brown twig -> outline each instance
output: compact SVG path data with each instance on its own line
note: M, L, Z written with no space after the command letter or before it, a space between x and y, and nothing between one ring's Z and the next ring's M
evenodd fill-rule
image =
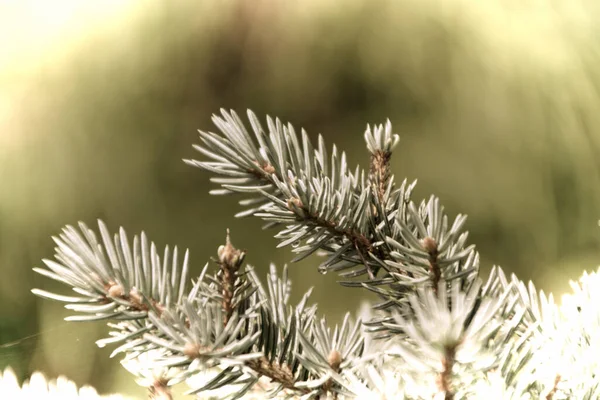
M330 233L336 236L342 236L349 240L354 246L363 263L367 268L370 278L373 279L376 274L370 267L367 262L369 252L374 252L379 259L387 259L381 247L375 248L371 240L359 231L352 228L339 228L336 222L319 217L316 213L312 213L302 202L299 198L293 197L287 200L288 209L296 214L300 218L310 224L324 228ZM381 152L381 156L377 156L377 165L373 167L375 172L381 179L379 186L378 193L381 192L381 196L385 195L385 190L389 181L390 174L388 163L392 153L387 153ZM255 162L259 169L249 169L248 172L252 174L257 178L271 184L275 184L272 175L277 172L272 165L267 163L262 164ZM283 179L279 175L277 179Z
M451 347L446 347L445 352L444 359L442 360L443 370L438 377L438 387L440 391L445 393L445 400L454 400L454 393L451 387L451 380L452 370L455 360L455 356L456 346L449 346Z
M121 300L129 302L133 311L139 311L148 312L151 308L148 304L144 302L141 293L136 288L132 288L129 293L125 293L122 285L114 281L110 281L104 285L107 294L104 297L103 302L107 304L112 301L110 297L118 298ZM165 306L156 299L147 298L148 301L153 308L157 311L157 315L160 317L165 309Z
M280 384L282 384L284 388L305 394L311 391L305 388L298 388L294 386L296 381L290 367L286 364L280 364L276 362L269 362L266 357L263 356L259 358L246 361L245 365L262 376L264 376ZM203 357L202 351L209 349L198 344L188 343L184 347L183 354L192 359Z
M264 356L257 359L246 361L247 366L261 375L269 378L281 384L287 389L303 393L307 393L311 390L298 388L294 386L295 380L290 368L287 364L280 364L276 362L269 362Z
M330 233L337 236L345 236L353 245L361 260L367 269L370 278L374 279L375 275L368 264L366 254L375 250L371 241L364 235L355 229L342 229L338 228L336 222L319 217L318 215L309 211L303 204L299 198L289 198L287 202L289 210L294 212L294 213L305 221L324 228ZM377 249L378 256L381 260L382 256Z
M432 284L434 292L437 294L438 288L438 284L441 278L441 269L438 262L438 256L439 254L437 242L431 237L427 237L422 240L423 247L428 254L429 267L430 266L429 270Z
M227 230L226 240L226 244L219 247L218 252L218 263L221 269L220 274L222 289L222 294L223 298L222 303L222 307L225 314L224 317L224 325L226 325L234 312L233 298L235 287L235 283L238 276L238 272L243 262L245 256L245 252L237 249L231 244L229 230Z
M391 176L390 166L391 152L388 152L379 150L371 155L369 180L370 180L374 195L378 202L383 205L385 193L389 184L389 180ZM373 207L373 212L381 221L384 216L379 216L376 207Z
M547 394L546 399L547 400L552 400L558 389L558 385L561 380L561 375L559 374L557 374L555 378L554 385L551 391Z
M389 151L378 150L371 154L370 163L370 167L369 180L371 184L371 188L374 201L371 206L372 214L375 220L375 224L378 225L386 219L386 215L379 215L377 204L381 205L382 210L385 212L386 204L385 194L391 177L390 161L392 153ZM385 255L381 247L377 249L376 256L380 259L384 259ZM379 267L373 273L367 264L365 264L369 270L369 274L373 280L375 274L377 274Z
M153 385L148 388L148 400L173 400L172 394L170 388L167 383L164 379L156 379Z
M292 198L288 200L288 208L301 218L318 226L323 227L332 233L338 236L344 236L354 243L358 244L360 248L369 251L373 249L373 245L369 239L355 229L341 229L337 226L336 222L324 219L315 214L310 212L298 198ZM256 163L261 169L251 169L247 171L256 177L271 184L275 184L271 175L275 173L274 167L270 164L261 165ZM277 179L283 179L279 175Z

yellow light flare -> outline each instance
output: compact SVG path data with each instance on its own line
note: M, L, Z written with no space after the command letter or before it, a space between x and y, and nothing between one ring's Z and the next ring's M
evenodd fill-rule
M14 0L9 1L3 0L0 4L0 36L2 40L0 46L0 74L13 72L52 55L52 52L63 51L78 43L80 39L99 29L109 27L119 22L132 11L133 2L114 0L98 1L60 0L56 1Z
M21 124L26 122L22 114L24 102L36 92L31 90L33 79L39 71L58 68L66 57L92 37L124 24L132 15L134 2L114 0L94 0L86 1L74 0L40 1L30 0L0 0L0 146L6 149L7 145L21 142L24 138L19 133Z

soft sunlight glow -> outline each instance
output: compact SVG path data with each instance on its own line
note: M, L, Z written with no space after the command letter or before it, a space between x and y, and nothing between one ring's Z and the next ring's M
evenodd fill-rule
M0 63L3 73L20 69L24 64L37 63L56 52L60 50L67 49L91 32L99 30L119 22L123 16L131 11L131 3L117 0L91 1L63 0L51 1L0 1L0 37L11 39L2 41L0 49Z
M90 0L86 1L72 0L45 1L21 0L10 1L0 0L0 146L4 147L26 139L21 133L22 124L26 123L27 108L37 96L34 82L41 75L56 69L60 69L66 58L86 45L95 37L126 23L132 15L133 3L117 0Z

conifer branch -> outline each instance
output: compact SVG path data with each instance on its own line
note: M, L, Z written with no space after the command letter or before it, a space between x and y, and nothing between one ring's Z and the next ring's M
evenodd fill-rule
M178 250L176 246L171 256L168 245L164 250L162 261L154 243L149 243L144 233L134 237L133 244L129 243L126 233L122 228L112 239L103 221L97 221L103 242L98 242L95 233L82 223L78 224L81 232L68 225L59 236L53 238L56 244L56 261L43 260L48 269L34 268L36 272L72 287L79 297L57 295L38 289L31 290L35 294L49 299L68 303L66 308L82 314L66 318L71 321L86 321L106 319L133 320L146 317L150 310L160 316L165 308L181 301L184 295L188 268L188 251L184 256L183 265L179 264Z
M185 381L198 399L214 396L224 399L276 397L314 399L390 398L407 399L471 399L484 398L517 400L574 398L588 400L600 398L600 361L588 355L600 353L600 290L600 273L585 274L579 282L572 282L574 294L565 298L560 309L549 296L494 266L485 283L479 275L479 256L464 230L466 217L458 214L452 222L435 196L417 203L411 199L415 183L402 182L396 187L390 164L392 151L400 139L392 133L391 122L365 130L365 140L371 155L368 177L363 170L348 171L344 152L339 158L335 145L329 157L321 135L315 150L304 131L297 137L292 126L267 118L267 132L252 112L247 112L254 135L250 135L235 112L225 112L212 118L222 134L199 132L202 145L195 148L212 161L185 161L221 176L210 179L223 187L212 194L248 193L250 197L239 202L247 208L236 216L254 215L281 229L274 237L280 240L279 247L292 245L298 261L321 249L329 257L318 267L321 272L335 271L348 280L340 283L377 293L381 300L364 319L353 322L347 313L341 326L329 327L324 319L317 319L317 305L307 306L310 289L296 306L289 305L291 286L285 265L280 276L272 264L264 285L252 266L244 265L245 252L234 248L227 231L226 242L217 251L218 270L211 274L208 262L195 280L188 284L188 252L180 262L177 247L160 254L143 233L130 242L123 228L113 237L99 220L100 239L81 222L78 230L68 225L57 238L55 260L44 260L46 268L35 268L36 272L69 286L78 295L68 296L33 288L35 295L62 302L77 314L66 319L73 321L109 320L110 336L97 341L98 346L117 344L111 355L124 354L123 365L148 389L151 397L171 400L170 386Z
M293 261L299 261L319 249L329 251L331 256L319 270L326 271L329 266L337 264L339 268L348 268L365 262L377 239L371 235L368 225L371 193L365 181L365 173L357 167L354 173L348 171L345 152L339 158L335 145L330 158L327 154L323 139L319 135L318 148L314 149L303 129L300 141L291 125L284 126L280 121L267 118L268 134L250 110L248 116L253 129L254 140L250 135L235 112L222 110L221 116L213 116L213 121L224 135L200 131L200 136L203 146L195 146L196 150L214 161L184 160L189 164L225 176L211 180L222 185L223 189L210 191L214 194L248 193L257 196L240 202L243 206L253 206L235 216L256 215L269 223L265 226L287 226L275 236L282 241L279 246L296 245L294 252L299 254ZM367 272L367 266L352 273L358 275ZM297 246L302 241L306 242L304 246Z
M225 245L219 247L218 254L219 271L212 275L207 274L208 263L190 289L185 285L188 257L186 252L183 270L178 266L176 249L171 262L167 249L162 262L152 243L149 247L144 234L135 237L131 246L123 228L112 242L104 223L98 222L104 241L98 244L92 231L80 223L83 236L69 226L58 239L57 262L45 260L49 270L35 269L40 273L60 280L85 297L77 298L50 293L37 289L32 292L44 297L67 303L67 308L92 314L67 318L75 321L112 320L110 337L97 342L100 347L114 343L122 343L112 354L126 353L126 367L142 379L149 373L140 365L159 365L163 370L157 374L153 372L147 384L151 398L170 399L170 386L202 371L217 370L216 375L200 385L196 385L190 393L199 393L236 385L241 386L231 398L250 390L264 376L274 384L273 393L283 391L305 395L318 396L345 392L339 372L359 362L364 349L359 322L351 324L347 316L342 327L332 333L323 320L316 324L316 306L306 307L309 291L295 308L288 306L291 287L286 267L282 278L277 277L275 267L271 266L266 290L251 267L242 268L245 253L233 247L228 234ZM73 307L83 303L101 302L102 306ZM103 307L108 298L114 305L108 311ZM325 360L321 355L323 351L331 357ZM137 367L131 362L142 359ZM125 293L137 293L138 298Z

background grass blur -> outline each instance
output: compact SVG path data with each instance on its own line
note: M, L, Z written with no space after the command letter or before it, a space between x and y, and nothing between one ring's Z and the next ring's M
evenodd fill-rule
M484 275L494 263L558 295L568 290L568 280L577 278L584 269L595 269L600 259L600 94L599 2L592 0L428 0L180 1L166 2L76 1L0 1L0 345L0 369L9 364L22 376L39 369L51 376L65 374L80 384L90 383L100 390L144 396L117 361L108 359L111 349L97 349L93 343L106 332L104 324L66 324L61 320L67 314L59 305L37 299L28 291L33 287L58 288L30 270L54 254L51 237L65 225L81 220L93 226L100 217L114 230L123 225L131 236L143 229L158 245L174 244L191 249L194 271L198 271L221 244L228 226L235 245L248 250L247 261L265 271L270 261L281 265L291 258L288 249L274 250L273 232L260 230L260 221L233 219L237 199L208 196L210 174L183 165L182 158L195 157L196 129L214 130L209 116L223 107L277 116L307 130L312 137L322 131L327 141L347 151L351 163L365 166L368 157L361 139L366 123L380 123L389 117L402 141L393 159L396 178L419 179L415 199L438 194L450 215L468 213L471 239L481 251ZM360 305L361 293L335 285L336 277L316 273L317 259L290 266L297 298L312 285L315 289L313 299L333 322Z

